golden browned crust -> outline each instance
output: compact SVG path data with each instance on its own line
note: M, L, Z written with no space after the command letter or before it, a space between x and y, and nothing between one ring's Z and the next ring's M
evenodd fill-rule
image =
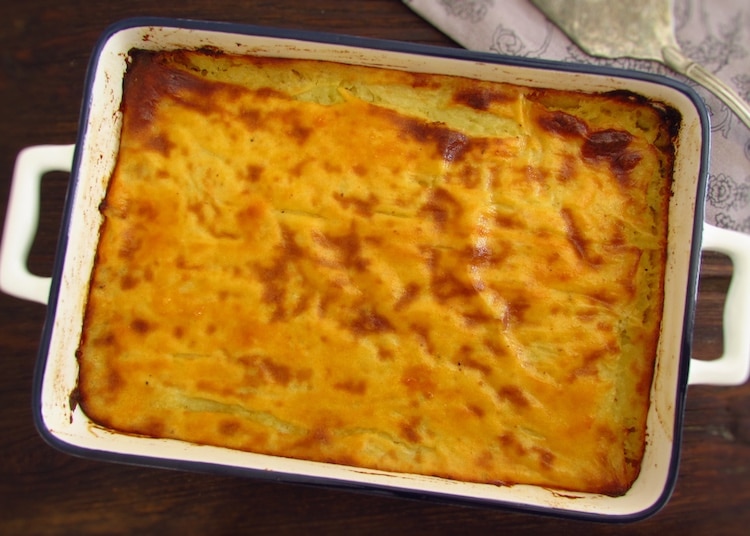
M135 52L125 83L121 148L102 210L104 217L78 358L80 403L92 420L121 431L285 456L486 483L522 483L615 495L625 492L638 474L645 441L645 423L661 316L674 123L666 111L630 94L590 95L319 62L265 59L180 51L169 53Z

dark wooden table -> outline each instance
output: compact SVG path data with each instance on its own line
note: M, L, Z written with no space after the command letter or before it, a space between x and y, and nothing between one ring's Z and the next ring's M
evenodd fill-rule
M668 505L652 518L634 525L591 524L524 514L450 506L239 478L116 465L74 458L51 449L37 434L32 423L31 400L32 374L45 310L42 306L0 295L0 347L3 353L0 386L0 534L169 533L294 533L301 532L379 534L417 534L528 531L532 533L740 534L750 529L750 387L690 387L686 411L681 468L674 495ZM67 0L27 0L23 2L3 2L0 13L0 218L4 218L13 162L20 148L31 145L74 142L86 66L95 41L108 24L129 16L154 15L217 20L326 31L447 46L456 46L397 0L319 1L145 0L90 2ZM721 355L721 314L732 268L726 257L706 253L701 273L694 355L710 359ZM50 274L68 176L56 173L45 178L42 221L29 264L36 273Z

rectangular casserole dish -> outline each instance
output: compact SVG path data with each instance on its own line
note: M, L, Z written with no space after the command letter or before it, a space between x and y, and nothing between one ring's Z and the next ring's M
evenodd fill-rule
M748 243L743 235L735 236L703 224L703 203L708 163L708 118L699 98L685 85L650 75L540 61L533 61L399 43L216 23L140 19L125 21L108 29L96 47L89 70L77 144L73 147L39 148L48 158L36 161L33 150L21 155L17 167L17 178L30 166L38 171L71 167L72 175L52 282L36 279L11 265L23 249L12 226L33 203L34 191L14 182L3 241L2 284L4 291L49 304L34 384L34 413L39 432L51 445L71 454L102 460L190 470L211 471L454 502L462 504L492 506L600 520L636 521L654 513L668 501L677 474L683 405L687 387L691 337L702 240L712 241L716 249L723 250L722 242ZM594 92L628 90L678 109L683 119L677 146L673 192L670 205L668 257L664 312L648 420L646 451L640 476L627 494L619 497L551 490L529 485L500 486L457 482L439 478L377 471L248 453L169 440L136 437L105 430L88 419L74 401L78 374L75 357L101 220L100 207L118 152L122 82L131 48L162 50L208 47L235 54L324 60L421 72L447 74L540 87L551 87ZM741 336L738 354L747 355L747 337ZM710 382L728 383L720 378Z

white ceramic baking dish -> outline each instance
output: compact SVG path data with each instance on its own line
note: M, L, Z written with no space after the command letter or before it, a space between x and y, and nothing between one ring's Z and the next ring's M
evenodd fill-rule
M78 138L74 145L33 147L22 151L17 160L0 253L0 286L5 293L49 305L33 386L33 405L38 432L52 445L70 454L111 461L193 470L204 470L448 501L604 520L630 521L644 518L658 510L669 499L677 472L684 400L689 383L736 384L745 382L750 364L749 304L750 292L750 237L704 224L703 216L709 145L708 115L691 89L669 80L645 74L472 53L466 51L338 36L191 21L140 19L121 22L107 30L94 51L87 79ZM594 91L629 90L675 107L683 116L676 156L674 190L670 206L669 245L664 316L648 418L648 441L640 477L626 494L619 497L558 491L527 485L501 486L457 482L438 478L386 472L254 454L175 441L131 436L108 431L91 422L74 402L77 377L75 352L81 334L83 313L101 218L98 210L118 151L121 89L129 52L134 47L152 49L197 48L210 46L227 52L286 57L312 58L416 71L449 74L528 85ZM731 255L735 269L726 306L724 358L710 363L691 360L691 342L701 250L717 250ZM50 170L69 170L71 179L52 279L30 275L24 264L37 224L41 176Z

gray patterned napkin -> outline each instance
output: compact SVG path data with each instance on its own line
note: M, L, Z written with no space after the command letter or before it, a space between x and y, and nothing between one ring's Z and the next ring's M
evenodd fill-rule
M582 63L597 64L658 73L678 79L694 87L706 103L711 117L712 149L706 208L706 221L718 226L750 233L750 130L722 103L708 91L659 63L632 59L608 60L591 57L584 53L527 0L403 0L410 8L465 48L486 52L525 57L534 57ZM746 0L675 0L675 19L677 39L686 55L701 64L731 86L746 100L750 101L750 3Z

